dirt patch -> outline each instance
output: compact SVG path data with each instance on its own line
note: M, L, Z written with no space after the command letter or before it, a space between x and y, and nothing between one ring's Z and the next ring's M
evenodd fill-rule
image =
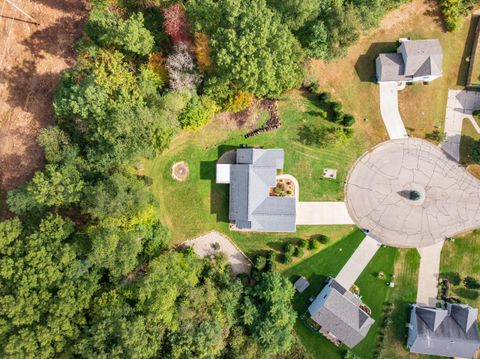
M171 172L172 178L178 181L184 181L188 178L189 172L188 166L187 166L186 162L182 161L180 162L174 163L171 168Z
M81 36L83 24L87 14L87 6L85 0L38 0L34 1L24 0L15 0L16 4L40 24L36 26L31 20L6 2L0 5L0 36L3 45L0 50L0 190L6 190L19 186L29 179L35 171L43 167L43 154L36 141L36 137L41 129L53 123L52 98L61 72L74 65L75 57L73 46L75 40Z

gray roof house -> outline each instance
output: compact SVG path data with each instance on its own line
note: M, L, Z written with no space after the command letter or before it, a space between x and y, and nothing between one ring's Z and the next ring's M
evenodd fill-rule
M235 224L236 229L264 232L296 232L296 201L295 197L270 196L270 189L276 186L277 171L283 169L284 163L284 149L241 148L236 150L235 163L231 164L217 164L217 183L229 183L229 220Z
M437 78L442 76L442 69L443 53L440 43L437 39L425 40L414 40L402 39L396 53L392 53L380 54L376 60L376 74L378 82L430 82Z
M467 305L457 304L447 304L447 309L427 307L416 305L411 306L410 320L407 345L411 352L432 355L451 357L468 358L472 358L477 350L480 346L480 340L477 323L478 309L474 309Z
M360 299L342 286L331 277L327 284L308 308L312 320L321 326L321 331L333 336L350 348L352 348L365 338L374 321L361 307L362 303Z

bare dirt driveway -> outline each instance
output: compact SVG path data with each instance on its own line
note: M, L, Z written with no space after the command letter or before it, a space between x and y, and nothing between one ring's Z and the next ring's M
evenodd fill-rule
M83 24L87 14L86 2L82 0L13 0L14 3L32 17L40 25L35 25L31 20L4 0L0 0L0 77L0 192L20 185L30 178L43 164L43 154L35 140L40 130L53 122L52 107L52 98L61 72L74 64L74 55L73 46L76 39L81 35Z

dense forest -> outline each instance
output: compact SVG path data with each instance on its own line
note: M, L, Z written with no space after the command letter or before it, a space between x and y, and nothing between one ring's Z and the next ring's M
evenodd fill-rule
M292 308L293 286L270 265L255 269L250 277L234 278L224 258L200 259L189 250L174 250L169 247L169 232L155 216L159 204L150 191L151 179L136 173L135 166L143 158L151 158L167 148L172 138L180 131L200 129L220 111L239 111L250 105L254 98L274 98L303 83L303 65L309 56L330 61L340 57L362 32L375 26L388 9L398 6L399 0L187 0L181 2L159 0L93 1L83 36L76 45L78 56L75 67L64 73L54 99L55 126L43 130L38 140L45 152L46 166L22 187L9 192L7 202L14 216L0 224L0 358L84 357L89 358L259 358L275 356L293 357L295 339L291 331L297 316Z

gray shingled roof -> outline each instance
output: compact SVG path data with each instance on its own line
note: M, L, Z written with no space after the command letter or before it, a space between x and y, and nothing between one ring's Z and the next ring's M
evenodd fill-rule
M296 203L294 197L273 197L269 196L270 188L276 185L277 170L283 169L284 161L284 153L282 149L262 149L244 148L236 150L236 164L231 165L229 219L235 222L237 228L268 232L294 232L296 228Z
M294 284L295 289L300 293L302 293L309 285L309 283L305 277L301 276L300 276Z
M362 302L354 295L331 278L328 283L322 290L308 309L312 319L317 323L325 330L331 333L347 346L351 348L358 344L367 334L374 321L371 317L360 308Z
M436 38L431 40L410 40L402 42L396 53L386 54L381 54L376 58L377 81L407 81L417 77L434 76L442 76L442 67L443 55L440 43Z
M448 304L447 309L426 307L416 305L412 305L411 310L408 338L407 344L411 352L433 355L438 355L452 357L472 358L474 354L480 345L480 339L478 331L477 322L478 310L465 305L457 304Z

